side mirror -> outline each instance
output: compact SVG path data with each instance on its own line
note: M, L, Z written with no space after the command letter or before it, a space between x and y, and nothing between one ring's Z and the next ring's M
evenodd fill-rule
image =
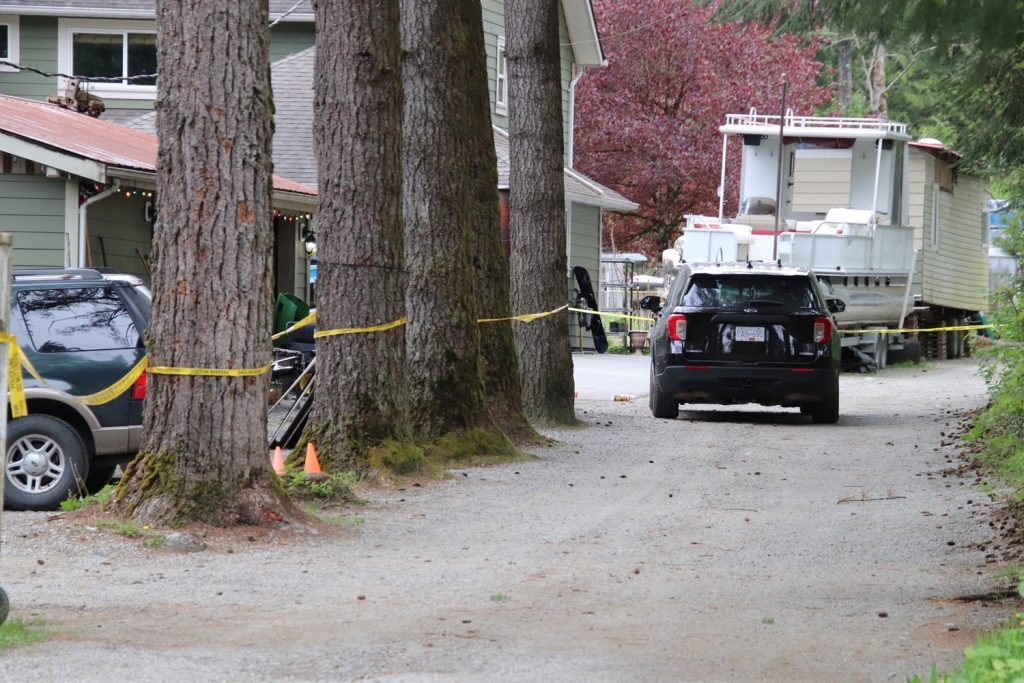
M639 303L640 308L644 310L648 310L655 314L659 313L662 308L661 299L659 296L653 295L649 295L642 298Z
M843 300L834 298L826 299L826 305L828 310L832 313L836 314L841 313L845 310L846 306L845 302Z

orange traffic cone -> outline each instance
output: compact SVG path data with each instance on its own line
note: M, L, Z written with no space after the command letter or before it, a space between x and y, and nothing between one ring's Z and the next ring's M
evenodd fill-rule
M275 450L271 460L272 468L277 475L282 476L286 474L283 452L282 448L279 445Z
M310 474L322 474L322 472L317 456L315 447L313 443L308 443L307 448L304 466L304 472Z

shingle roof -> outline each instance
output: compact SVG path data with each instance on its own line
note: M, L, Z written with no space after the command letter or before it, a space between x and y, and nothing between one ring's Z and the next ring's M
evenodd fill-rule
M272 67L272 85L275 107L275 130L273 144L274 171L311 187L317 187L316 161L313 149L313 91L314 49L312 47L275 62ZM151 134L156 134L156 114L154 110L125 124Z
M564 168L564 183L567 200L588 204L619 211L629 211L637 209L638 205L611 189L600 184L574 169ZM509 147L509 137L507 132L495 126L494 131L495 146L498 160L498 189L509 189L510 152Z
M156 0L0 0L0 14L89 17L128 18L154 18ZM275 19L289 10L299 2L299 6L283 21L313 21L313 12L310 0L269 0L270 16Z
M273 88L276 112L275 121L274 156L275 171L310 186L316 187L316 161L313 149L313 113L315 53L314 48L309 48L279 61L272 66ZM572 169L565 169L565 190L570 200L617 210L636 210L637 205L614 191L601 185ZM507 189L509 161L508 134L500 128L494 127L494 139L498 160L499 189Z

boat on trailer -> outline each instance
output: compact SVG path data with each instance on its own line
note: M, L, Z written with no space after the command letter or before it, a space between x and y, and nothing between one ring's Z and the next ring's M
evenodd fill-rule
M753 109L748 114L729 114L720 130L723 135L719 216L688 215L683 234L664 255L665 263L690 262L766 261L809 268L847 307L835 319L844 333L844 345L867 365L884 366L889 348L901 348L906 340L902 334L848 333L853 330L902 328L915 303L912 288L916 265L915 229L908 224L908 143L912 142L906 124L871 118L844 118L762 114ZM799 149L849 149L849 203L823 212L795 210L794 202L796 154ZM724 216L731 140L740 138L739 212L733 217Z

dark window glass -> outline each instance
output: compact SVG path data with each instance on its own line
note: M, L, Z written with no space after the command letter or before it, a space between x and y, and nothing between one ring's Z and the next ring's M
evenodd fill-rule
M36 349L43 353L137 348L142 345L138 330L120 298L110 288L90 288L54 289L23 291L18 293L18 302L29 334Z
M804 277L780 277L757 275L695 275L683 297L682 305L690 307L729 308L744 308L752 305L759 307L777 306L788 308L817 308L819 305L809 280Z
M123 77L123 36L119 34L97 33L73 33L72 61L72 74L88 77Z
M9 40L10 40L10 26L5 24L0 24L0 59L9 59L11 55L10 54Z
M129 33L128 38L128 76L156 74L157 66L156 35L144 33ZM156 77L128 81L130 85L156 85Z

